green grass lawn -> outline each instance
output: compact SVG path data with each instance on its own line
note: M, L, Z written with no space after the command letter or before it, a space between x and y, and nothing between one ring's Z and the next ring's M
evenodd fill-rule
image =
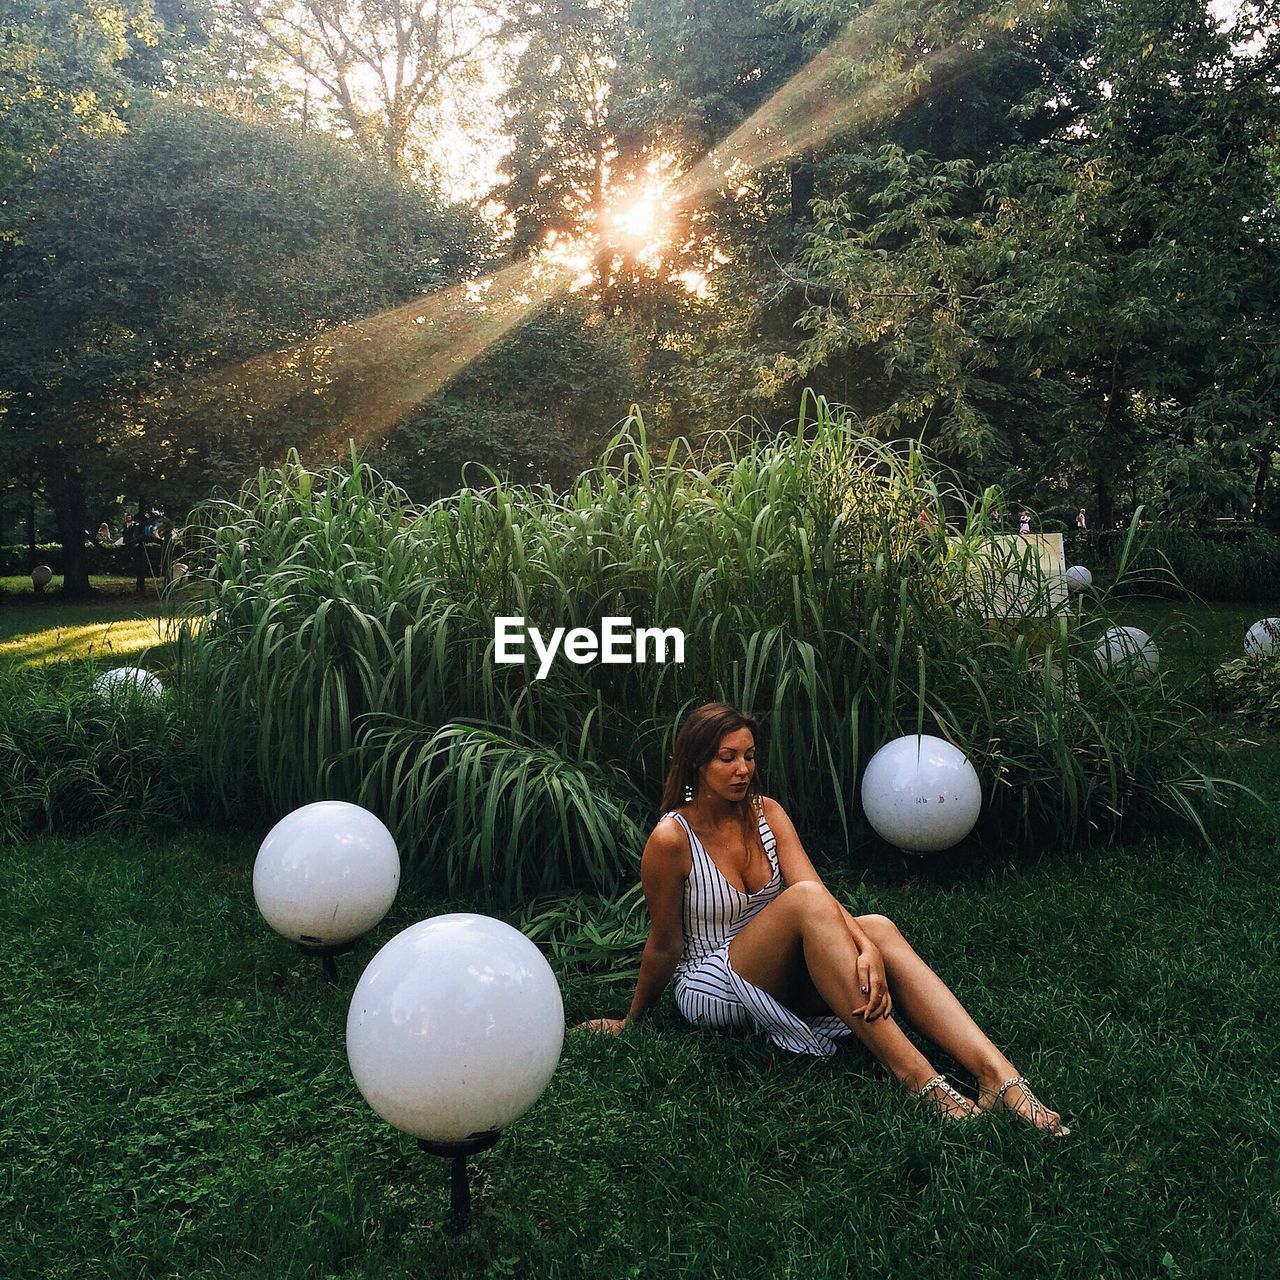
M1274 922L1280 910L1277 810L1255 806L1217 849L1166 836L1024 866L934 872L927 861L903 859L893 874L829 877L855 910L889 913L1074 1129L1066 1141L1042 1140L1006 1116L953 1127L918 1108L854 1045L827 1061L795 1060L759 1041L691 1031L669 1006L618 1040L573 1034L545 1096L491 1151L473 1159L474 1221L460 1238L446 1233L447 1169L378 1119L361 1100L345 1063L344 1022L351 990L374 949L414 920L468 904L422 901L407 884L388 918L345 959L336 989L257 918L249 880L256 838L44 840L6 853L4 1008L0 1275L18 1277L401 1277L866 1276L1261 1277L1280 1274L1276 985L1280 980ZM599 978L561 974L569 1020L625 1010L626 988ZM1239 777L1275 800L1280 747L1271 745L1235 757Z
M1280 598L1271 601L1202 604L1151 600L1128 600L1120 602L1117 612L1117 622L1141 627L1156 638L1164 660L1175 668L1193 672L1205 666L1214 667L1225 661L1244 656L1244 638L1249 626L1263 618L1280 616Z
M834 870L828 880L855 911L890 914L1074 1130L1064 1142L1040 1139L1007 1116L949 1126L913 1103L853 1044L829 1061L795 1060L756 1039L719 1037L687 1029L669 1004L619 1040L571 1035L547 1094L473 1168L474 1222L460 1238L447 1233L447 1168L379 1120L360 1099L345 1062L344 1017L358 974L380 944L417 919L475 904L432 900L408 882L390 915L341 965L336 989L261 922L252 901L251 866L260 833L46 839L6 849L0 927L7 942L0 1044L0 1277L368 1278L381 1277L946 1277L1267 1277L1280 1274L1280 1097L1273 1080L1280 1042L1274 995L1280 975L1274 923L1280 911L1280 742L1218 754L1209 765L1261 793L1264 805L1240 797L1210 825L1216 844L1134 830L1129 843L1016 864L883 855L864 871ZM72 626L157 626L146 602L104 599L85 606L0 603L0 662L99 656L106 642L72 640ZM1190 607L1131 601L1123 619L1158 633L1170 671L1233 657L1248 623L1280 608L1254 605L1190 611L1203 640L1172 626ZM630 991L606 975L560 973L569 1021L625 1010Z
M167 643L166 625L174 615L174 601L155 590L135 594L133 578L95 578L91 579L96 598L79 604L61 601L56 580L43 594L35 595L29 578L0 578L0 665L35 665L51 661L93 659L114 666ZM163 665L163 656L156 654L158 664Z

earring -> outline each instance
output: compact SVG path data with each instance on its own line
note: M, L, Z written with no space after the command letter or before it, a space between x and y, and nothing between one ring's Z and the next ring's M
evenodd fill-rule
M694 797L694 790L691 784L687 784L684 793L684 803L688 804L692 802Z

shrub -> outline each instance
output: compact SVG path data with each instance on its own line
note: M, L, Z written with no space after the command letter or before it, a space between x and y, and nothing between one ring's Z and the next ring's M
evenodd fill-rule
M1166 810L1194 820L1193 798L1205 783L1191 759L1195 715L1165 680L1141 685L1099 667L1091 650L1108 619L1076 614L1060 589L1021 565L1037 596L1019 603L1036 625L989 626L1003 574L993 570L989 500L971 500L933 473L915 446L890 447L861 435L819 401L817 419L767 445L720 441L720 460L648 452L638 417L568 493L506 485L461 492L419 511L360 464L314 476L296 463L262 475L234 502L209 505L186 536L208 581L208 619L183 641L184 684L212 797L228 813L256 804L272 815L323 796L358 800L389 816L408 856L450 883L501 898L559 884L610 893L633 878L641 830L650 822L679 715L692 704L720 697L763 714L762 778L809 832L853 848L864 833L856 795L862 768L877 746L902 732L936 732L966 749L985 781L980 840L1017 847L1112 832L1130 813ZM547 677L492 661L495 615L522 615L533 625L593 628L607 615L686 631L684 664L553 665ZM951 537L944 515L965 512Z
M1280 729L1280 653L1261 656L1247 656L1228 661L1217 668L1214 674L1220 710L1234 714L1245 723L1250 731L1273 732Z
M40 544L34 560L27 544L0 546L0 576L26 576L36 563L48 565L57 576L62 572L63 549L60 544ZM133 577L136 572L136 552L134 547L89 544L84 548L89 574L97 576ZM172 552L165 543L149 542L145 544L149 573L153 576L163 576Z
M201 793L194 777L190 735L171 696L153 699L125 684L107 698L93 692L93 682L101 672L91 663L77 663L33 669L0 669L0 842L11 842L45 833L147 827L171 828L189 819L197 807L192 800Z
M1080 558L1093 557L1091 568L1109 573L1124 568L1130 588L1179 599L1189 594L1213 601L1242 601L1274 598L1280 579L1280 536L1271 530L1251 527L1210 532L1142 526L1131 552L1129 564L1121 565L1129 535L1123 531L1105 531L1072 540L1072 554Z

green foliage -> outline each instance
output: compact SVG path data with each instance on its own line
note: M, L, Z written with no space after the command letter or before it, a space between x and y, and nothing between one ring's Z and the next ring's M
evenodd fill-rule
M855 1044L827 1061L798 1062L752 1037L707 1034L687 1027L666 1004L619 1039L570 1033L548 1089L493 1150L468 1160L474 1199L471 1230L448 1232L449 1169L378 1118L358 1094L345 1059L342 1031L353 987L365 961L402 927L460 904L403 890L388 917L340 966L337 987L260 920L247 881L255 844L192 834L161 842L96 835L6 849L0 927L9 947L0 1071L9 1083L0 1125L7 1174L0 1182L0 1272L13 1278L71 1276L392 1280L410 1276L630 1280L638 1276L842 1278L859 1257L876 1276L1159 1276L1167 1253L1187 1277L1280 1274L1271 1135L1280 1121L1272 1068L1279 1055L1276 857L1280 829L1274 804L1250 810L1250 831L1209 852L1197 841L1150 839L1056 862L939 878L924 864L912 876L829 883L853 911L886 913L1076 1132L1066 1143L1041 1142L1007 1116L944 1129ZM555 958L569 1022L625 1010L626 992ZM1280 747L1236 755L1240 779L1276 792Z
M90 490L151 494L176 513L220 486L238 486L249 468L284 455L284 442L326 431L353 409L332 381L341 342L322 343L307 354L243 363L272 349L314 338L329 327L377 312L465 275L475 260L481 235L474 217L389 177L334 142L286 127L253 125L220 113L168 104L143 114L124 137L70 147L24 185L10 213L21 238L0 258L0 460L41 492L58 514L60 538L71 550L90 523L86 502Z
M38 544L34 561L26 544L0 545L0 576L25 576L35 564L45 564L51 567L56 575L61 573L64 550L59 544ZM133 576L135 567L135 552L133 547L92 544L83 548L83 562L92 575ZM146 549L151 573L161 575L169 549L159 543L148 543Z
M158 43L163 29L150 0L124 0L111 4L87 3L83 0L6 0L0 25L0 191L9 188L38 168L64 140L105 135L123 130L123 115L138 87L129 81L127 62L141 49Z
M619 796L631 801L634 812L643 808L637 797L627 796L625 781L594 766L568 761L552 748L519 742L483 726L451 723L431 733L413 724L383 722L361 736L358 757L366 771L357 792L359 802L379 813L394 830L432 830L437 870L447 885L478 891L487 899L511 902L526 901L532 894L580 883L611 887L626 882L645 837Z
M380 472L421 500L446 495L475 477L476 463L500 476L518 481L534 480L566 485L596 458L635 396L632 346L625 331L605 323L594 307L572 299L545 307L454 378L440 395L410 413L368 457Z
M1144 2L976 13L974 6L939 6L931 18L956 27L938 45L948 47L965 22L1009 21L957 68L847 155L827 158L804 264L809 293L806 352L780 372L813 381L849 370L857 407L877 430L926 434L947 454L994 477L1002 472L1040 502L1073 501L1085 493L1099 527L1109 527L1124 497L1172 513L1248 508L1254 489L1260 501L1275 447L1279 244L1274 233L1275 172L1266 160L1277 123L1274 48L1250 40L1260 9L1240 12L1241 31L1216 27L1198 0L1167 6L1157 22ZM884 41L859 49L848 74L855 83L912 54L900 33L918 29L886 21ZM817 6L797 0L786 7L808 16Z
M855 787L871 751L900 732L936 731L965 747L983 776L986 801L980 839L1010 846L1111 832L1122 817L1164 809L1194 821L1192 798L1204 783L1189 754L1196 715L1165 682L1137 685L1099 668L1091 649L1107 618L1073 619L1064 596L1023 565L1033 593L1011 606L992 558L988 506L971 507L956 538L943 533L944 510L960 508L962 494L941 488L916 449L893 450L861 436L819 402L816 420L768 446L744 449L708 466L673 450L664 460L648 454L639 423L568 493L506 485L460 492L419 512L362 466L315 476L295 464L262 476L236 502L213 504L187 538L207 579L209 616L184 647L184 688L215 800L229 813L259 802L275 813L324 795L354 798L389 814L410 857L449 883L502 896L570 875L569 883L610 893L634 873L635 829L648 825L638 797L657 797L678 716L691 704L720 697L763 714L762 777L805 827L852 846L863 835ZM531 667L493 663L494 617L512 615L542 629L598 626L607 615L686 632L684 664L578 665L560 660L539 680ZM1039 621L994 628L985 620L1016 607ZM522 820L544 833L539 842L521 840ZM535 797L531 778L555 782Z
M1270 733L1280 730L1280 653L1261 656L1247 656L1231 660L1218 667L1214 673L1216 690L1223 709L1238 719L1247 733Z
M45 833L136 829L147 826L161 831L178 828L199 810L189 735L171 696L153 699L127 684L104 697L91 687L100 670L91 663L82 663L63 669L12 669L0 665L0 843L11 843Z
M1275 596L1280 578L1280 536L1267 529L1247 528L1225 533L1206 534L1192 529L1144 527L1133 547L1128 566L1132 584L1146 593L1179 597L1189 594L1205 600L1226 601L1266 600ZM1128 535L1109 530L1090 535L1088 550L1077 553L1091 555L1091 568L1114 571Z
M648 933L649 917L639 881L615 898L582 894L549 896L529 902L519 913L516 923L523 933L542 948L557 971L593 975L605 981L624 983L634 981L639 969L639 956Z

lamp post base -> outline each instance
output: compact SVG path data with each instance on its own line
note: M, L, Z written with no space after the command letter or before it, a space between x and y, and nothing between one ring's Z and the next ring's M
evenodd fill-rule
M336 963L336 957L352 951L356 944L356 940L333 944L325 944L318 941L311 941L305 938L297 942L301 954L317 957L321 960L325 980L331 985L336 985L338 978L338 971Z
M472 1135L466 1139L456 1142L437 1142L426 1139L418 1139L418 1145L424 1152L451 1160L451 1194L450 1198L451 1232L458 1235L466 1226L470 1212L470 1194L466 1158L491 1148L499 1139L500 1131L492 1130Z

